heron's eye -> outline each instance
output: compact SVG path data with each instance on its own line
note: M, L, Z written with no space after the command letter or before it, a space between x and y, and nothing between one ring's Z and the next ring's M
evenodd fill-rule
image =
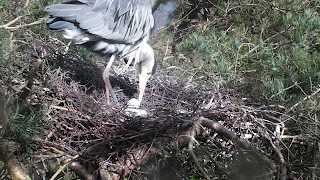
M149 72L148 71L147 75L151 75L153 73Z

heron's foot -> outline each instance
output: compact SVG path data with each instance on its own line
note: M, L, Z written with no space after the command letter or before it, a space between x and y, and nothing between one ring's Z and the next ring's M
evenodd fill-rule
M129 100L127 104L127 109L126 107L125 112L128 116L135 117L147 117L148 115L147 111L140 108L140 105L138 100L134 98L133 98Z

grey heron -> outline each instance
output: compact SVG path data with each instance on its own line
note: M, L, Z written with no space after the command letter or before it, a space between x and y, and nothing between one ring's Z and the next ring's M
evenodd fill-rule
M72 1L51 5L44 8L45 12L50 15L46 22L50 30L56 32L61 32L66 39L72 39L78 44L82 45L91 51L95 52L107 59L107 65L102 75L105 83L107 101L109 104L109 90L115 102L119 104L109 81L109 72L113 62L120 59L126 59L127 61L124 70L131 64L136 65L139 76L139 95L138 100L140 105L145 90L146 84L151 75L155 74L156 66L156 62L152 48L147 42L154 25L154 19L152 13L152 9L149 0L74 0Z

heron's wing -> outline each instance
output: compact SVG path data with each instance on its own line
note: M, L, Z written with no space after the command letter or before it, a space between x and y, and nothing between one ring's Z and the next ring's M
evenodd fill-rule
M154 25L154 21L149 0L79 0L77 1L73 1L61 4L53 5L49 6L44 9L49 15L65 20L67 25L57 24L61 27L71 27L71 23L76 27L95 36L100 37L108 41L113 41L119 43L134 43L149 35L150 32Z

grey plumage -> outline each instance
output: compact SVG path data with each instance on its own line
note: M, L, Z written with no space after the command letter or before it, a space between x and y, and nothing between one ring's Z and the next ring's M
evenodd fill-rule
M84 46L90 50L99 54L107 59L108 63L105 71L103 77L105 81L107 91L110 90L112 95L115 96L109 86L109 69L113 61L123 58L128 59L128 66L134 59L134 64L138 64L138 72L140 76L144 70L148 71L146 76L155 71L156 63L154 57L152 48L146 43L152 30L154 25L151 7L149 0L75 0L73 1L52 5L44 8L44 11L50 15L47 21L48 26L51 31L61 32L65 38L74 40L76 43ZM141 102L142 97L139 96L139 102Z
M99 41L103 41L109 44L125 44L129 46L135 44L124 52L123 53L124 47L122 46L117 47L117 49L123 56L142 41L144 37L148 37L154 25L154 21L151 12L151 7L148 0L83 0L79 1L73 1L61 4L52 5L45 8L44 11L53 17L47 21L50 29L54 31L63 31L66 29L77 29L82 32L68 32L68 34L73 33L77 36L66 36L70 39L75 39L77 43L82 44L92 41L98 42ZM107 49L106 52L110 52ZM91 35L95 37L90 37Z

